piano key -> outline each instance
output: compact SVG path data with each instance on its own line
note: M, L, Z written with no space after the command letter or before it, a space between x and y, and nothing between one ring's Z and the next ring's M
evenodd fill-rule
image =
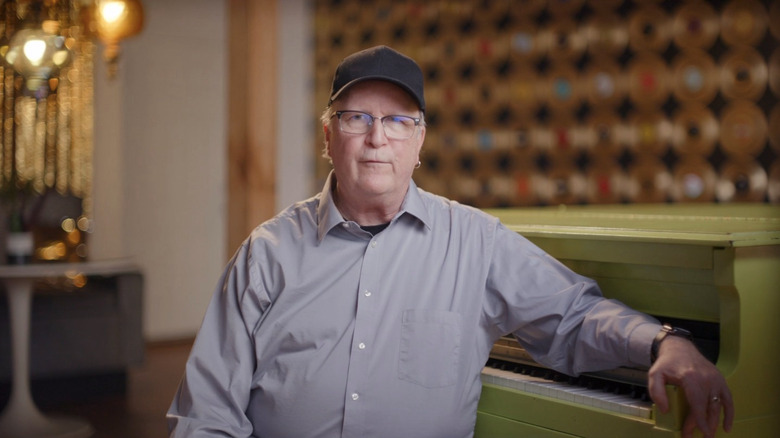
M638 400L627 394L615 394L611 392L605 392L600 389L590 389L586 387L577 386L566 382L557 382L539 377L530 376L511 371L485 367L482 373L483 383L492 384L534 394L619 413L649 419L651 415L652 402Z

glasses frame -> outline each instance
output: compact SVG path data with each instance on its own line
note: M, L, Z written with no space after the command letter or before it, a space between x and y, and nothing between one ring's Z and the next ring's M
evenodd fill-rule
M372 114L363 111L351 110L341 110L334 113L331 118L336 117L339 122L339 130L348 134L361 135L369 133L374 124L374 120L379 120L382 126L385 136L390 139L399 140L407 140L413 137L420 125L421 118L404 115L386 115L382 117L377 117ZM345 113L359 113L368 116L370 120L367 125L368 129L362 133L351 132L345 131L341 123L341 116ZM414 121L414 128L408 137L395 137L388 134L385 124L385 120L400 117Z

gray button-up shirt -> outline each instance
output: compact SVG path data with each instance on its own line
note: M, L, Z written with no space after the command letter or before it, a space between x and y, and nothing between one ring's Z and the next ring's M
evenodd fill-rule
M425 192L412 183L401 209L384 231L374 236L342 217L333 201L330 188L334 178L332 173L321 194L292 206L254 230L234 256L219 283L192 350L183 380L168 414L172 437L252 436L267 438L375 438L422 437L455 438L472 436L481 388L480 374L493 343L504 334L513 333L538 361L570 374L625 365L649 365L650 344L660 328L656 321L602 297L595 282L576 274L488 214Z

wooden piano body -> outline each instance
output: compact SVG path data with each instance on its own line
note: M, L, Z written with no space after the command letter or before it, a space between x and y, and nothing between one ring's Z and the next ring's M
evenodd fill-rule
M736 438L780 437L780 263L780 207L764 204L708 205L629 205L491 210L508 227L522 234L576 271L597 280L605 294L662 320L689 323L692 328L711 332L697 342L725 376L734 396L736 416L733 431L727 435L720 429L717 436ZM486 366L475 436L479 438L550 437L629 438L644 437L678 437L687 409L680 390L672 385L667 388L674 405L669 413L661 414L649 401L643 417L625 408L610 410L599 403L584 402L580 392L561 395L553 382L539 390L528 390L525 382L514 383L512 371L494 371ZM506 347L500 341L493 350L498 357ZM510 374L509 381L497 375Z

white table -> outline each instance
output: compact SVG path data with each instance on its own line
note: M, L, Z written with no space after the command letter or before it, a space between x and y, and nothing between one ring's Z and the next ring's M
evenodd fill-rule
M0 416L0 438L87 438L95 432L87 421L75 418L45 415L36 406L31 396L29 367L30 327L31 306L34 282L39 279L68 277L78 274L89 275L113 275L128 272L136 272L139 268L126 260L109 260L81 263L57 263L18 265L0 265L0 280L4 285L8 296L11 340L12 372L12 382L10 400Z

